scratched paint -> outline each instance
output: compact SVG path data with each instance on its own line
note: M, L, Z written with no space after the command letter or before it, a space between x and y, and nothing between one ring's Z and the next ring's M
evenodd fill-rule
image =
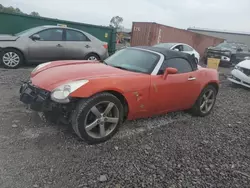
M155 83L153 85L155 92L158 92L158 89Z

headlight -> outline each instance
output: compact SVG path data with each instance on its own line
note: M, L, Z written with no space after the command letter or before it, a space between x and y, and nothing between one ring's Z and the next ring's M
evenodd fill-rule
M44 63L37 66L32 72L33 73L45 66L50 64L52 62L46 62L48 63Z
M75 81L64 84L54 89L51 94L51 99L56 102L61 103L68 103L70 101L68 97L69 97L70 94L90 81L86 80L77 80L79 81Z

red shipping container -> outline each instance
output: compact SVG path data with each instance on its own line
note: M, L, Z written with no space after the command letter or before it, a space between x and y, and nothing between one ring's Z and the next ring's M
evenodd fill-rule
M198 51L201 57L203 57L205 50L207 47L216 45L224 41L224 39L209 36L200 34L185 30L167 26L155 23L147 22L133 22L132 31L131 42L131 46L151 46L160 43L166 43L170 42L177 43L184 43L188 44Z

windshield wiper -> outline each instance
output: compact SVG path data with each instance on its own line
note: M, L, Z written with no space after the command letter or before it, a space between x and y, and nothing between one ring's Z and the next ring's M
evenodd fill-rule
M114 66L112 67L118 68L123 70L127 70L130 71L132 70L119 66Z

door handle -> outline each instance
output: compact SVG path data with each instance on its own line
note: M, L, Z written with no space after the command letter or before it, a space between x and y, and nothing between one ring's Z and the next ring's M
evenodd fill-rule
M60 44L55 45L58 47L62 47L62 45Z
M197 79L194 77L190 77L189 76L188 81L193 81Z
M90 46L88 45L84 46L87 48L90 48Z

